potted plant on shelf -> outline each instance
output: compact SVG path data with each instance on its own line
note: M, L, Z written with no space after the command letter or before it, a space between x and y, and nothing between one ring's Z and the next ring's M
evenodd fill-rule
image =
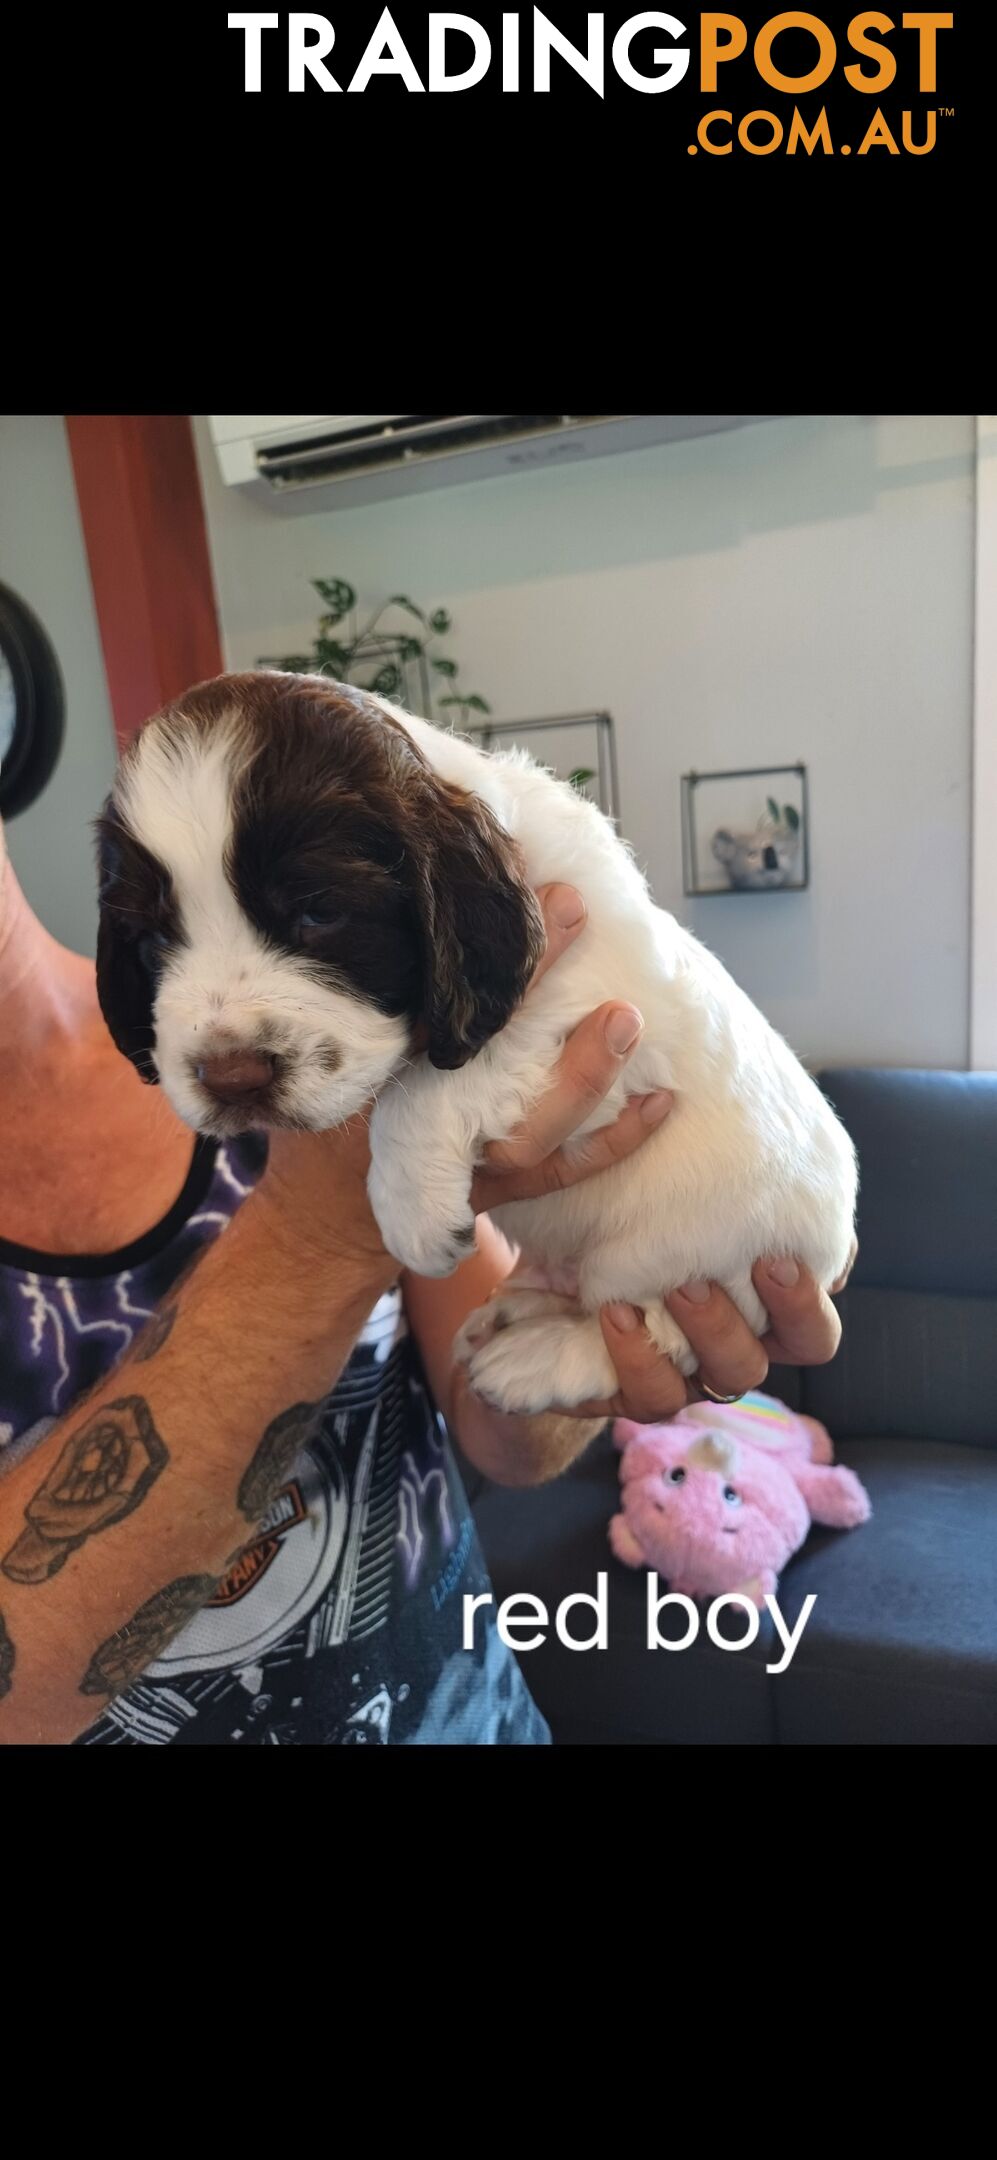
M425 612L406 594L391 595L358 627L356 590L343 578L311 580L324 605L311 653L260 659L257 665L295 672L322 673L388 698L404 698L428 720L435 718L434 708L466 725L471 714L488 715L492 709L480 694L462 689L457 662L438 647L438 641L452 631L452 618L444 607ZM397 626L397 614L406 616L405 628Z

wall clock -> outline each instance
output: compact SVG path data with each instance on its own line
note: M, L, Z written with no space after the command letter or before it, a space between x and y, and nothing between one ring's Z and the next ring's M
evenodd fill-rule
M56 654L43 627L26 603L7 586L0 583L0 815L9 820L28 807L42 793L54 770L63 744L65 711L63 682Z

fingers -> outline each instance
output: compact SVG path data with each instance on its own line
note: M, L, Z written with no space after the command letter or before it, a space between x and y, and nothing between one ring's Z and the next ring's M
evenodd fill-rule
M643 1018L634 1006L616 1003L605 1005L582 1021L571 1035L553 1072L548 1088L516 1132L503 1141L491 1143L486 1151L486 1163L503 1169L531 1169L562 1144L595 1109L617 1079L636 1048L643 1031ZM549 1189L561 1180L556 1177L548 1184L537 1189Z
M561 1153L547 1159L550 1174L548 1190L556 1183L559 1188L570 1186L623 1159L635 1151L655 1128L664 1122L673 1106L674 1098L670 1090L662 1089L645 1095L631 1097L613 1124L605 1126L586 1136L568 1156Z
M472 1185L471 1203L478 1212L511 1199L536 1197L570 1186L625 1158L639 1147L672 1107L671 1093L662 1089L633 1099L616 1120L565 1155L562 1148L609 1092L640 1041L644 1022L635 1006L613 1001L587 1016L573 1032L554 1070L547 1090L515 1133L488 1146ZM546 950L529 988L556 962L585 925L585 902L574 887L557 884L537 889L547 936Z
M633 1153L666 1118L674 1101L669 1091L665 1090L632 1099L614 1123L587 1137L570 1155L559 1148L538 1163L520 1169L507 1162L490 1171L487 1166L477 1173L472 1190L472 1204L481 1211L512 1199L541 1197L557 1190L564 1190Z
M657 1348L634 1307L607 1304L600 1311L600 1326L620 1382L619 1392L605 1414L630 1416L639 1423L654 1423L677 1416L687 1405L689 1398L686 1382L671 1361Z
M807 1268L793 1260L759 1261L751 1272L756 1289L769 1314L772 1330L762 1339L770 1357L781 1364L822 1365L834 1357L841 1339L841 1321L829 1298Z
M583 928L587 913L584 900L575 888L561 883L537 888L537 896L543 914L547 941L545 951L531 978L531 989L564 952Z
M707 1384L718 1395L739 1395L762 1385L768 1372L769 1354L732 1301L716 1284L693 1282L666 1296L665 1303L700 1361L696 1379ZM690 1399L696 1399L695 1385Z
M830 1299L803 1264L783 1260L757 1263L752 1277L773 1325L760 1341L729 1297L717 1285L690 1282L664 1299L699 1360L698 1371L687 1383L651 1339L635 1308L610 1305L599 1313L603 1334L620 1381L619 1391L613 1398L577 1406L569 1415L629 1416L639 1423L653 1423L680 1415L690 1402L701 1399L701 1382L722 1396L739 1396L764 1385L770 1360L785 1364L817 1365L831 1360L840 1342L841 1323Z

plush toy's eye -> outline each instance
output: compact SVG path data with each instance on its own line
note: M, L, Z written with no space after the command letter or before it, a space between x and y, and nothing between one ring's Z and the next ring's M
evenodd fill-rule
M148 974L156 977L161 970L164 958L170 942L163 932L149 932L139 941L137 950L140 962Z
M723 1492L723 1496L726 1503L731 1506L740 1506L742 1503L742 1497L731 1485L726 1485Z
M681 1467L676 1467L671 1470L668 1477L668 1482L675 1485L680 1485L685 1482L687 1473L685 1469Z

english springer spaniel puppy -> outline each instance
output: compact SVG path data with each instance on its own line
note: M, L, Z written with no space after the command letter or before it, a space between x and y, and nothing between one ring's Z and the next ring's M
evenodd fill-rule
M477 1391L503 1411L529 1413L613 1395L618 1384L596 1316L603 1301L624 1300L641 1307L654 1341L688 1375L697 1361L661 1295L693 1278L720 1282L757 1334L769 1324L750 1275L758 1256L796 1255L827 1288L849 1264L856 1193L855 1152L819 1088L715 958L653 902L637 863L598 808L522 754L491 755L366 693L320 678L262 671L222 676L195 688L152 719L129 748L98 826L101 904L97 967L101 1006L115 1042L195 1130L224 1139L252 1127L328 1129L372 1103L370 1199L388 1250L422 1276L448 1275L474 1247L470 1178L486 1141L506 1137L543 1092L570 1030L604 1000L627 998L644 1014L645 1032L621 1079L575 1137L615 1119L628 1094L671 1088L676 1106L635 1155L566 1191L497 1208L495 1222L521 1250L526 1273L465 1324L456 1346ZM534 888L554 881L576 884L588 904L585 930L523 1002L545 939Z

